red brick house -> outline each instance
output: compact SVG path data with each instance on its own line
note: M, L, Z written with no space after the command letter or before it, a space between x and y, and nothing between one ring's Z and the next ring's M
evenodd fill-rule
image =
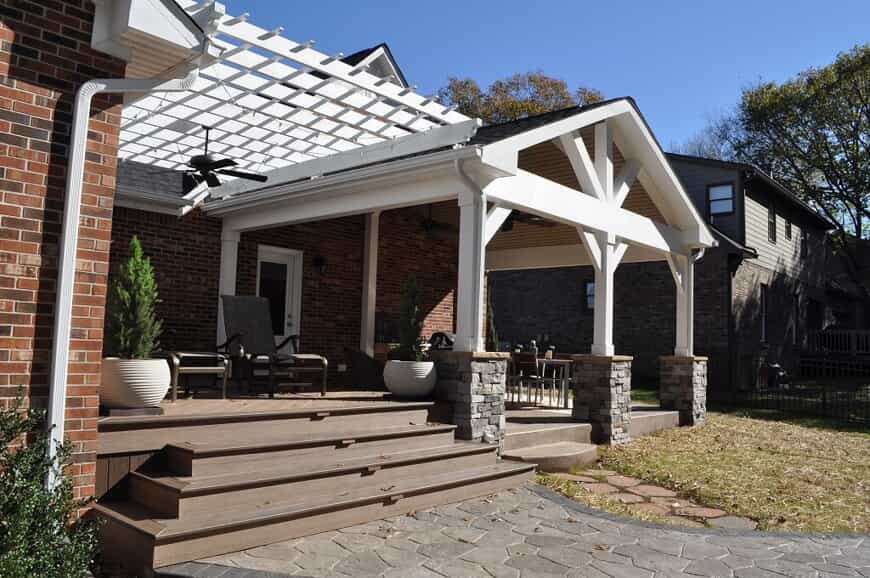
M519 483L529 468L497 463L480 464L480 444L439 453L444 459L473 461L459 468L429 463L432 447L414 446L427 455L394 466L426 464L403 490L357 496L338 512L314 499L246 510L237 504L219 520L200 518L200 497L213 509L241 498L236 489L299 483L299 461L278 480L246 465L233 479L185 494L198 483L193 462L182 473L138 471L149 462L178 467L178 455L196 461L198 444L280 432L281 439L257 440L261 451L293 452L329 440L329 451L359 446L358 441L425 434L453 434L453 430L427 428L425 403L256 412L131 419L98 417L106 280L133 235L139 236L157 271L166 348L211 349L223 339L219 296L260 293L279 311L278 331L300 333L302 348L331 358L332 380L339 380L345 347L372 353L379 341L389 341L405 281L416 276L426 314L424 333L455 332L454 348L438 357L438 395L450 402L457 438L498 442L503 438L506 356L484 350L485 271L489 268L533 268L568 256L593 267L597 285L592 346L573 361L578 385L574 419L588 421L599 441L619 443L629 439L631 359L614 350L614 273L621 262L664 262L673 274L675 332L672 352L663 365L670 402L686 424L703 420L706 359L694 356L694 262L715 242L631 98L621 98L487 127L412 91L384 45L340 59L249 23L247 15L227 16L219 4L166 0L16 2L0 9L0 168L0 395L7 404L22 384L32 405L47 405L53 437L75 443L73 475L79 496L107 493L95 509L109 521L105 540L111 555L150 567L403 511ZM191 186L184 173L204 145L203 125L210 127L210 151L268 179L264 184L240 179ZM122 481L132 486L131 495L112 496L110 490ZM382 463L360 465L361 476L378 473ZM224 446L227 457L253 450ZM305 484L326 475L317 470Z

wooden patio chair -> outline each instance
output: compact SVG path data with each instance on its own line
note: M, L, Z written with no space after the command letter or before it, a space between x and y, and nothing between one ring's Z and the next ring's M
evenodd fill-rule
M228 354L241 365L241 379L251 387L258 376L264 374L268 376L269 397L274 397L276 383L279 378L296 379L301 375L320 374L321 386L321 395L326 396L328 360L320 355L298 353L298 335L292 335L276 345L273 333L269 302L265 297L221 295L227 341L217 349ZM285 346L289 346L290 353L280 352Z
M526 386L528 403L532 403L532 389L535 388L535 399L537 400L541 383L540 379L538 361L534 353L528 352L515 352L511 354L511 367L510 378L516 394L516 401L521 404L523 386Z

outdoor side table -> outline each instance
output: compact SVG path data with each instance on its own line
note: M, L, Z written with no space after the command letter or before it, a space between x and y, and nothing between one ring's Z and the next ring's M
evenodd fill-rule
M222 386L221 391L222 399L226 399L228 373L229 359L227 355L211 352L192 352L170 351L163 353L169 361L171 369L171 399L173 403L177 401L179 378L183 375L213 375L222 377Z

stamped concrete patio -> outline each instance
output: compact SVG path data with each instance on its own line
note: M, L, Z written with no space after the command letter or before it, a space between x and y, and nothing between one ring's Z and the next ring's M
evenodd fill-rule
M870 535L786 534L668 527L622 518L589 509L535 484L520 489L403 516L164 569L161 576L218 576L229 578L292 575L319 577L373 576L394 577L505 577L558 576L628 578L691 576L720 576L742 578L780 578L787 576L819 578L870 577Z

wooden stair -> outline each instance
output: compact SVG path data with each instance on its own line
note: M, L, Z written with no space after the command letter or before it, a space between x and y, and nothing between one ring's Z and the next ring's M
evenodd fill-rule
M482 495L520 485L531 476L533 465L498 461L494 446L453 440L455 426L426 423L428 404L394 404L325 412L278 412L257 417L240 413L237 421L226 415L152 419L130 418L105 420L109 426L100 432L101 448L104 432L114 453L149 448L158 452L105 496L94 506L94 513L103 519L102 544L108 565L136 573L158 567L285 540Z

